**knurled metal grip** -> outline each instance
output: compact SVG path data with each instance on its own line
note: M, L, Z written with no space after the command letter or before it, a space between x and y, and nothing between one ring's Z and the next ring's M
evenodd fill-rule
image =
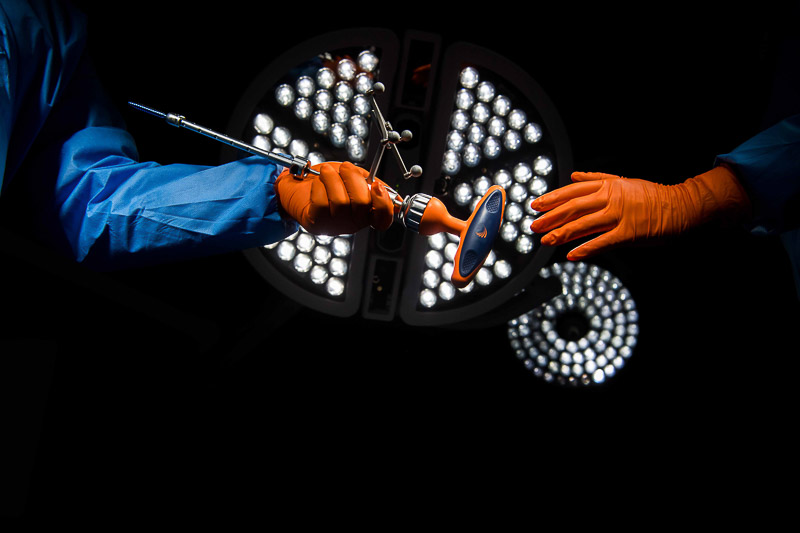
M406 198L403 208L400 211L401 221L406 228L419 234L420 223L425 210L432 197L426 194L418 193Z

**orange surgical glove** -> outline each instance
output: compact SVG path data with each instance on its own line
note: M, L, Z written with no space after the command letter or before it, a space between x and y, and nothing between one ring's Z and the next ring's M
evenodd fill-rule
M295 178L288 170L284 170L277 178L275 188L281 206L285 212L312 234L333 235L353 233L369 225L379 230L387 230L392 223L394 211L392 200L382 181L375 179L371 187L365 180L369 172L348 162L329 162L311 167L320 172L320 176L308 175L302 179Z
M540 239L543 245L557 245L586 236L601 233L596 237L570 251L566 257L570 260L579 260L621 244L675 235L714 219L724 218L730 221L748 215L751 209L749 198L733 172L725 166L720 166L677 185L663 185L640 179L628 179L610 174L576 172L572 174L573 183L541 196L533 201L531 206L535 211L548 211L534 221L530 228L537 233L548 233Z

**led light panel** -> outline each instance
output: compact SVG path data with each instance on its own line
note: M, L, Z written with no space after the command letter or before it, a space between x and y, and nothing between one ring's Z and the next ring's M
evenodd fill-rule
M562 293L551 300L508 322L508 337L515 354L534 375L548 382L581 385L595 385L603 383L617 374L629 360L637 343L639 331L639 317L635 302L627 288L611 272L584 262L553 263L540 271L543 278L557 277L562 285Z

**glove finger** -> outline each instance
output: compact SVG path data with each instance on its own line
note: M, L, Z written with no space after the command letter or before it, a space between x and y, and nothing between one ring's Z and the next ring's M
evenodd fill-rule
M591 195L578 197L558 206L536 219L531 225L531 229L537 233L543 233L552 230L557 227L573 221L592 213L600 211L606 207L606 203L605 199L597 195L589 194Z
M603 180L610 179L619 179L620 177L616 175L604 173L592 172L572 172L571 178L573 182L582 182Z
M576 183L570 184L545 194L537 198L531 203L531 207L537 211L547 211L557 207L575 198L588 195L599 190L602 185L602 181L592 181L594 182Z
M617 221L615 217L605 212L601 211L592 213L556 228L543 237L541 243L550 246L559 245L579 238L594 234L611 230L617 226Z
M323 164L320 168L320 173L319 180L323 184L326 197L324 207L328 209L332 218L346 217L350 217L350 198L342 178L337 170L336 166L329 164ZM312 202L317 207L322 208L324 204L316 202L321 202L322 197L314 197L312 194ZM341 169L340 165L337 169Z
M571 250L566 256L568 260L573 261L581 260L590 257L614 247L620 243L614 230L602 234Z
M363 227L369 224L369 215L372 208L372 199L369 187L365 179L369 174L367 171L348 162L343 162L339 168L339 174L348 196L352 218L355 224L359 227Z
M321 227L314 227L324 225L326 221L329 221L331 216L327 191L323 182L318 179L313 179L310 185L310 200L305 206L300 219L298 220L305 229L313 233L320 231Z
M377 230L383 231L389 228L393 222L394 208L392 200L383 183L379 180L375 179L371 188L372 208L370 215L370 225Z

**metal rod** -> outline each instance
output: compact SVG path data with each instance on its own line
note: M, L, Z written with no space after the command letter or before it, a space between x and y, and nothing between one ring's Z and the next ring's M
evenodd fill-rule
M251 154L264 157L279 165L300 171L302 175L309 174L319 175L319 172L310 168L307 160L300 158L265 150L196 124L187 120L181 115L161 112L134 102L128 102L132 107L157 117L165 119L171 125L185 128L230 146Z

